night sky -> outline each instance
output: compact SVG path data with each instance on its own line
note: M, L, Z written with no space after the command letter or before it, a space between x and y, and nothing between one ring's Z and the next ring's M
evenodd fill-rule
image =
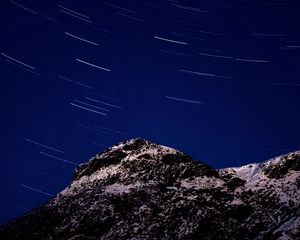
M1 125L0 143L1 175L0 222L19 216L44 202L68 185L75 167L113 144L126 139L140 137L184 151L193 157L217 168L241 165L252 162L259 162L284 153L300 149L300 79L300 1L267 0L251 1L210 0L204 1L164 0L109 0L105 1L79 0L65 1L1 0L0 5L0 97Z

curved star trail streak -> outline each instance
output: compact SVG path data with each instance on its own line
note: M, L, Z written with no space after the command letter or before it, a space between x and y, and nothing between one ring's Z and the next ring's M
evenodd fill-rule
M1 55L7 58L20 64L33 70L37 69L36 68L27 64L24 63L18 60L3 53L1 53Z
M34 188L24 184L20 184L20 186L26 189L32 190L32 191L46 195L52 197L54 197L54 195L44 191L40 190L36 188Z
M81 37L79 37L73 34L66 32L64 33L69 36L82 41L90 44L98 46L98 44L94 42L87 40Z
M101 101L88 97L84 97L87 99L91 101L95 102L108 106L120 109L122 109L122 107L115 105L111 104Z
M48 157L59 160L59 161L63 162L76 166L79 164L71 161L67 161L69 160L64 159L51 155L44 152L40 152L40 154L41 154Z
M109 112L110 110L96 106L85 102L79 100L73 99L74 102L80 103L87 106L95 108L100 110L107 111Z
M174 43L185 45L188 45L186 44L188 43L184 42L179 41L166 38L158 37L159 36L154 36L154 38L160 40L169 42Z
M76 61L80 62L93 67L96 68L106 71L110 72L112 70L105 68L101 67L97 65L87 62L77 58Z
M27 138L25 138L25 140L36 145L49 149L60 153L64 153L64 152L55 148L42 144Z
M94 110L84 107L74 103L70 103L71 105L77 107L81 109L87 110L87 111L95 113L106 116L108 114L104 113Z
M247 62L260 63L269 63L270 61L269 60L265 60L253 59L248 59L236 58L235 60L243 62Z
M90 17L85 15L81 13L75 12L77 11L72 10L69 8L65 7L61 5L58 5L58 7L59 7L76 15L78 15L85 18L90 19Z
M58 75L58 77L69 82L71 82L77 85L85 87L90 89L94 89L94 87L87 85L77 81L75 81L61 75Z
M191 100L180 98L168 96L164 96L169 99L183 102L197 104L204 104L202 102Z

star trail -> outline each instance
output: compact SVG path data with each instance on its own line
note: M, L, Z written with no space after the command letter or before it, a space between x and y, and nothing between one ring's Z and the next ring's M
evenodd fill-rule
M11 218L18 217L47 200L68 185L76 166L116 143L129 138L140 137L181 150L217 168L234 166L261 161L288 152L300 149L299 105L300 101L300 3L296 0L262 0L230 1L220 0L202 1L180 0L144 0L104 1L86 0L62 1L4 0L0 3L0 23L1 27L0 50L0 88L2 189L0 209L0 221L4 222Z

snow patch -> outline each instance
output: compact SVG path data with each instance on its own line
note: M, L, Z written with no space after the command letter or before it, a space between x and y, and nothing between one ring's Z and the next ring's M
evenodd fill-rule
M188 188L199 189L216 188L221 187L224 185L224 181L214 177L209 177L203 176L205 177L197 177L191 180L189 179L184 179L180 181L181 185L181 187Z

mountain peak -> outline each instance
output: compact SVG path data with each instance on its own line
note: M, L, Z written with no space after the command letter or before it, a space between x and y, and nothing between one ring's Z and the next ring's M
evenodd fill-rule
M87 162L79 165L76 169L72 180L77 180L83 176L88 176L98 170L102 168L119 164L123 159L130 160L140 159L141 160L149 157L153 159L158 153L176 153L177 151L173 149L155 144L141 138L136 138L127 140L114 145L103 152L98 154Z
M74 174L73 180L78 180L83 176L90 176L100 170L108 171L112 168L120 170L120 172L135 175L146 175L151 174L151 177L158 177L158 173L162 177L168 175L168 169L172 168L174 172L177 167L177 174L186 175L188 170L183 171L183 168L189 168L194 173L199 170L199 174L206 174L210 176L214 175L218 175L218 173L210 167L203 163L197 162L187 155L172 148L156 144L141 138L136 138L130 140L124 141L117 144L92 158L87 162L79 165Z

